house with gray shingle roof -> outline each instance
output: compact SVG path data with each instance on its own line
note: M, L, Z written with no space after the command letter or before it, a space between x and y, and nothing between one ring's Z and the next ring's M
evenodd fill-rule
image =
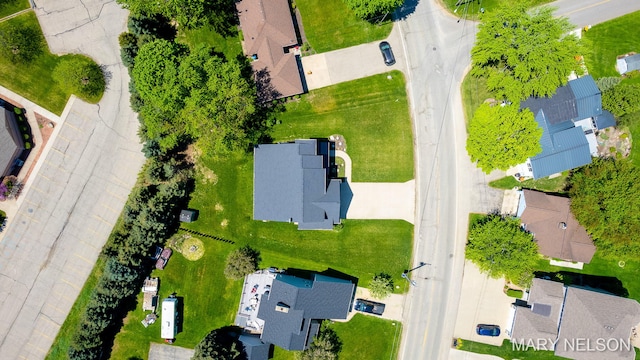
M297 140L293 142L273 144L259 144L254 149L254 205L253 216L255 220L289 222L297 224L299 230L330 230L335 225L340 223L341 192L341 179L330 178L330 161L331 143L326 140L310 139L312 140Z
M515 306L515 315L509 331L512 342L532 346L540 350L554 350L555 355L578 360L598 360L635 359L635 351L630 339L640 322L640 304L635 300L571 286L565 288L564 284L541 279L534 279L526 306Z
M522 225L526 230L534 235L534 239L537 244L539 253L550 258L582 263L589 263L596 251L596 246L584 227L580 225L570 209L570 198L551 195L541 192L525 189L521 191L516 217L520 217Z
M24 149L24 142L17 125L14 113L0 106L0 177L2 177L10 174L13 169L18 158Z
M601 93L591 75L569 81L567 85L560 87L553 96L540 98L532 97L524 101L520 105L521 109L527 108L532 111L538 124L544 130L540 141L542 152L528 159L526 163L517 167L521 176L537 178L544 177L591 163L591 156L597 156L597 143L594 132L615 125L615 121L611 113L601 108Z

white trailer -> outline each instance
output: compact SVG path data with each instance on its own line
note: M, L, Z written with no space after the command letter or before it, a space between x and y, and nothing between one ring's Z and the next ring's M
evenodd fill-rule
M177 333L177 319L178 315L177 311L178 299L175 297L171 297L163 300L162 304L161 323L161 338L168 340L174 340Z

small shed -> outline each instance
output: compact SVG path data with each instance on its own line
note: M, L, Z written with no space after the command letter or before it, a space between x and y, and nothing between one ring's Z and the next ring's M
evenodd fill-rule
M179 218L180 222L185 222L189 223L195 221L197 217L197 211L193 210L185 209L187 210L181 210Z
M621 75L636 70L640 70L640 54L633 53L629 53L624 55L618 56L616 63L616 68Z
M159 279L157 278L148 278L144 282L142 290L143 294L143 311L155 311L157 305L158 299L157 295L158 291Z

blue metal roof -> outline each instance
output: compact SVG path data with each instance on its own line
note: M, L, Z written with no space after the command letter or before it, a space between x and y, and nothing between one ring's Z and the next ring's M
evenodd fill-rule
M599 115L602 113L601 102L601 93L591 75L587 75L570 81L568 84L575 97L577 112L577 117L573 120L580 120Z
M540 178L588 164L592 161L588 143L582 129L583 128L575 127L552 135L552 147L544 148L542 153L530 159L534 178Z
M628 72L636 70L640 70L640 54L636 54L634 55L628 56L624 58L625 61L627 65L627 71L625 72Z
M601 130L602 129L609 127L615 126L616 124L613 114L606 110L603 110L602 114L598 116L595 118L596 124L597 129Z

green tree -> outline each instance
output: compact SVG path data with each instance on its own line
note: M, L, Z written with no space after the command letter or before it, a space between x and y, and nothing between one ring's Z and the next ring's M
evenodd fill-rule
M576 218L597 241L604 241L619 246L624 246L634 242L640 232L640 181L640 170L628 160L600 159L594 159L593 163L575 171L569 179L569 193L571 197L571 209Z
M195 360L243 360L247 358L242 344L234 334L239 332L241 330L228 327L223 327L225 328L216 329L207 334L196 346L194 350L194 356L190 359Z
M329 328L324 322L320 331L311 344L308 349L302 352L301 357L302 360L334 360L338 359L338 354L342 348L342 342L333 329Z
M620 117L633 112L640 111L640 84L633 84L635 83L627 84L623 83L612 87L602 93L602 107L615 115L615 116Z
M543 132L534 119L533 113L527 109L519 110L517 105L495 106L485 103L478 108L469 124L469 133L466 148L471 160L487 174L496 169L505 170L512 166L522 163L528 158L541 152L540 139Z
M369 284L369 290L371 294L374 298L381 299L387 298L393 291L393 280L390 274L382 273L377 273L372 279Z
M475 224L470 231L465 256L479 267L481 271L486 273L495 278L504 277L514 283L521 285L527 285L533 277L533 270L538 258L537 245L533 240L533 235L525 231L521 228L519 219L505 218L498 215L489 215L485 220Z
M403 0L344 0L349 8L354 11L355 15L366 20L393 12L398 7L405 1Z
M471 74L475 76L486 76L488 88L502 98L506 98L513 102L518 102L532 96L551 96L559 86L566 84L571 71L582 72L575 57L581 53L582 47L577 36L566 34L574 28L566 18L557 18L553 16L553 8L547 7L528 9L526 4L522 2L508 6L501 6L495 11L486 14L479 28L475 45L471 53L472 65Z
M24 24L11 24L9 23L0 30L0 50L4 56L14 62L28 63L40 55L44 53L45 43L40 29Z
M68 55L61 58L59 63L54 69L52 73L53 79L60 84L61 87L83 99L94 103L100 100L104 91L106 86L104 73L100 67L91 59L85 56L79 55Z
M245 246L236 250L229 254L224 272L225 276L230 279L237 280L241 279L245 276L254 272L258 269L258 265L261 260L260 253L249 246Z

